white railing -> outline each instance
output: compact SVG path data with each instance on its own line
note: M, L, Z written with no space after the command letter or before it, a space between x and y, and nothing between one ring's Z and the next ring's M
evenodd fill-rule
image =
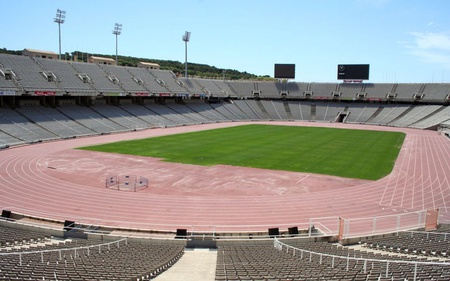
M365 236L370 235L376 235L386 233L409 230L426 227L425 226L427 211L425 210L420 211L397 214L365 218L347 219L343 219L343 228L342 238L348 238Z
M98 250L99 255L102 251L102 247L106 247L108 251L111 249L111 245L115 246L120 249L120 243L123 242L128 245L127 238L123 238L119 240L106 243L99 244L87 246L68 248L54 249L50 250L32 251L12 252L0 253L0 256L9 256L14 255L19 256L19 264L22 265L22 256L26 255L35 254L40 255L40 259L43 264L45 254L58 253L59 255L59 260L62 260L63 256L63 252L68 252L73 253L72 257L76 259L79 255L81 250L86 250L86 254L89 256L91 250Z
M418 272L422 272L422 268L418 266L431 266L444 267L446 272L450 271L450 262L427 262L423 261L421 262L415 261L371 259L351 257L349 256L340 256L315 252L294 247L284 243L275 238L274 241L274 247L280 251L284 251L300 258L308 260L312 263L314 257L318 258L319 264L328 264L331 268L335 268L342 259L345 263L345 270L350 271L350 263L355 260L357 264L362 262L362 269L365 274L367 274L375 264L384 265L384 277L388 278L391 272L390 269L390 265L395 264L403 264L411 266L413 269L413 280L416 281L418 277Z
M409 233L410 238L419 236L420 237L426 237L427 240L433 237L433 238L438 237L438 239L441 239L443 236L443 241L447 241L449 239L450 235L450 233L444 232L437 232L419 231L407 231L404 233Z
M309 222L298 222L278 224L274 223L267 224L227 225L171 224L148 223L144 222L117 221L85 217L71 217L66 215L39 211L13 207L4 207L3 210L8 210L16 214L52 221L60 221L71 220L78 224L89 225L94 226L127 230L173 232L177 229L185 229L191 233L219 233L242 234L266 232L270 228L279 228L281 232L287 232L288 228L297 226L299 230L308 230L308 236L338 236L340 223L343 223L343 230L341 234L343 239L357 237L412 230L425 227L425 223L427 214L427 210L365 218L343 219L336 217L322 217L309 219ZM450 222L440 219L439 223L450 223Z

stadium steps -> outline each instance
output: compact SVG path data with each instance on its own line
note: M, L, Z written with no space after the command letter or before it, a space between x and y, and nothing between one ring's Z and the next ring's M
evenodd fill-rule
M217 260L217 249L203 249L195 248L193 249L185 249L183 256L171 267L166 271L158 276L152 280L159 281L179 281L181 276L183 281L196 281L200 280L205 281L211 281L215 280L215 272Z
M315 121L316 119L316 106L315 104L311 104L310 107L311 112L311 116L310 120Z
M56 85L58 88L60 92L64 93L65 91L61 84L59 83L58 78L56 75L55 73L56 79L53 79L52 83ZM45 71L50 71L44 67L35 57L31 57L32 61L44 72Z
M88 84L92 91L96 94L98 94L98 90L93 86L92 81L91 79L91 82L85 84ZM78 70L73 63L69 63L69 64L74 70L76 75L77 73L77 75L83 72L79 70ZM76 79L78 79L77 77Z
M154 73L148 69L146 69L146 72L150 74L151 77L153 77L154 81L158 83L161 86L166 89L167 89L168 93L172 93L172 92L169 88L166 81L163 81L165 80L161 78L156 76L155 73ZM158 81L162 81L163 82L162 84Z
M103 66L102 68L102 64L98 64L100 68L104 73L105 74L109 77L110 76L116 76L114 75L113 74L108 72ZM122 91L126 93L128 92L123 86L121 81L120 80L119 78L118 83L114 83L119 86Z
M262 119L270 119L270 116L267 111L263 104L262 104L260 100L255 100L256 103L264 115L265 117Z
M141 86L145 88L145 90L149 91L148 92L148 93L152 93L152 91L148 88L146 83L143 81L141 77L137 77L136 75L132 73L128 67L125 67L126 71L134 78L132 79L139 78L142 82Z
M239 96L237 92L231 85L231 82L230 84L227 80L225 83L232 91L234 96Z
M295 119L292 116L291 109L290 111L289 103L285 101L283 101L284 107L286 112L288 116L288 119L293 120L291 119Z
M374 113L367 121L364 122L366 123L370 123L373 119L377 117L383 109L383 106L380 106Z

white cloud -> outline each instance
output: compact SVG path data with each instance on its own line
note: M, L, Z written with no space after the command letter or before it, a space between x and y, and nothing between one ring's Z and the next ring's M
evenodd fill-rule
M445 33L417 32L413 32L409 34L413 36L412 41L402 45L408 48L410 53L418 58L422 61L428 63L439 64L443 65L448 68L450 68L450 35Z
M410 34L413 35L416 46L420 49L439 49L446 50L450 51L450 36L446 34L432 33L426 33L414 32Z

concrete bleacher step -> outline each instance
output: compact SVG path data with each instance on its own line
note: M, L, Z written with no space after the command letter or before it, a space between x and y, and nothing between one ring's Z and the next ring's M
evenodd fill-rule
M200 280L205 281L211 281L215 280L215 272L217 260L217 250L215 249L196 248L192 249L187 248L181 258L171 267L165 272L155 278L156 281L178 281L182 275L182 281L196 281Z

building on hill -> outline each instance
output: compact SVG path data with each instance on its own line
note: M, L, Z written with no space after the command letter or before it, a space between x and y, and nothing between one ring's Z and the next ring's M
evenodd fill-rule
M110 65L116 65L116 64L115 60L111 58L101 57L94 56L90 56L89 59L89 63L94 63Z
M52 59L58 59L58 54L54 52L48 51L36 50L27 48L23 50L22 55L26 56L43 58Z
M160 69L160 65L155 63L143 62L139 62L138 65L138 67L142 68L151 69Z

